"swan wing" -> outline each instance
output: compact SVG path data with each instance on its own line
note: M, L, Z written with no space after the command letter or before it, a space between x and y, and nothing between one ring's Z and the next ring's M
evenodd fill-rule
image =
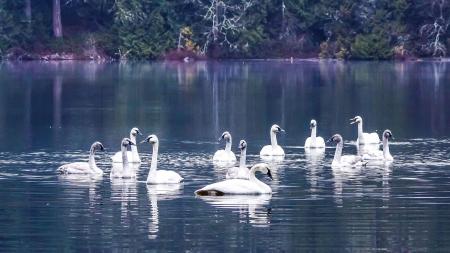
M88 163L86 162L75 162L74 163L66 164L61 166L56 170L60 173L67 174L89 174L91 173L91 169Z
M198 195L215 195L236 194L256 194L260 193L256 184L248 180L242 179L231 179L219 182L208 185L194 192Z
M149 182L149 183L154 184L174 184L179 183L184 180L183 179L179 174L173 171L165 170L157 170L156 173L155 177L150 179Z
M226 161L236 161L236 157L234 153L230 151L221 150L217 150L219 151L216 151L213 157L213 161L219 161L217 162Z
M226 175L226 179L249 179L249 169L248 169L245 167L231 167L233 168L229 168Z
M317 137L316 140L316 147L319 148L325 148L325 142L323 138L321 137Z
M306 148L310 148L311 146L311 137L308 137L305 142L304 147Z
M260 156L283 156L285 155L284 151L281 146L277 145L274 149L271 145L267 145L263 147L260 153Z
M141 162L140 158L137 156L136 158L131 151L127 151L127 156L129 164L130 163L136 163ZM119 152L116 152L111 158L113 163L122 163L122 154L119 150Z

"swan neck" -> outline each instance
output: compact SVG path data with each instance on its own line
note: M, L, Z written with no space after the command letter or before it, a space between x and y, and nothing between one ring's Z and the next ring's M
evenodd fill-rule
M232 141L231 136L228 141L227 139L226 142L225 151L229 152L231 151Z
M138 153L137 145L131 145L131 150L133 157L135 157L139 154ZM130 140L135 143L137 144L136 141L136 136L134 136L134 135L130 133Z
M277 145L277 140L276 133L272 131L270 132L271 144L274 149L278 144Z
M123 171L126 172L124 171L128 170L128 160L127 151L127 147L122 145L121 148L122 155L122 159Z
M249 181L250 181L256 184L261 191L266 192L266 189L271 187L268 186L257 178L256 179L255 172L260 170L257 170L259 169L254 167L250 169L249 176Z
M159 145L160 144L157 143L153 144L153 148L151 162L150 167L149 176L157 171L157 160Z
M244 168L246 167L246 148L244 148L241 150L240 163L239 167Z
M363 124L364 123L360 122L358 124L358 138L361 138L363 135Z
M98 166L96 166L95 157L95 152L92 148L90 151L89 160L89 166L91 170L96 170L94 169Z
M317 133L317 129L315 125L311 130L311 139L314 143L315 142Z
M388 139L384 137L383 140L383 157L386 158L390 156L389 146L388 141Z
M336 146L335 154L333 160L333 162L337 162L340 163L342 154L343 144L342 142L339 142Z

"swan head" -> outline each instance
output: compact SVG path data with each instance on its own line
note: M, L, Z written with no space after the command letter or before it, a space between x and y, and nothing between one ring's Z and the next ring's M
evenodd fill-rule
M273 179L269 166L265 163L260 163L255 165L251 168L254 168L254 171L258 171L262 173L267 175L272 181Z
M133 136L142 135L142 132L136 127L135 127L131 129L130 134Z
M121 144L123 147L127 147L132 145L136 145L135 143L128 138L124 138L121 143Z
M274 124L271 128L271 132L277 133L281 132L285 132L285 130L281 128L281 127L276 124Z
M222 140L222 139L226 141L230 141L231 139L231 134L227 131L223 132L223 133L219 139L219 141Z
M104 148L103 144L97 141L98 142L94 142L91 147L91 150L94 151L104 151Z
M353 124L358 123L358 124L362 122L362 117L358 116L353 117L355 118L350 119L350 124Z
M394 138L391 131L388 129L386 129L383 133L383 139L394 139Z
M310 123L310 129L312 129L316 127L317 125L317 124L316 120L312 119Z
M245 140L241 140L239 144L239 149L242 150L246 148L247 146L247 142Z
M338 144L339 143L343 142L343 139L341 135L340 134L336 134L334 135L328 140L326 141L329 142L334 142Z
M149 143L153 145L154 144L158 143L159 141L157 136L153 134L151 135L149 135L146 139L141 142L142 143L148 142Z

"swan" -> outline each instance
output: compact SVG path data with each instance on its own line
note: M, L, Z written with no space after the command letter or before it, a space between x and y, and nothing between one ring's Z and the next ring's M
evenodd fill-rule
M363 130L363 122L361 117L359 116L355 116L354 118L350 119L350 124L354 124L357 123L358 125L358 134L357 145L374 144L379 144L380 142L380 140L378 135L376 132L368 133L364 133Z
M219 141L223 139L224 140L226 141L226 145L224 150L220 150L216 151L213 157L213 161L216 162L233 162L233 164L236 160L236 157L234 153L231 151L232 139L231 134L227 131L223 132L223 133L219 139Z
M131 151L127 151L128 162L131 163L139 163L141 162L136 145L132 145L131 147ZM136 127L135 127L131 129L130 134L130 138L129 138L133 143L137 143L136 140L136 136L139 135L137 134L142 135L141 131ZM122 163L122 155L121 151L117 151L111 158L114 164L115 163Z
M233 167L229 169L228 170L226 176L227 179L238 178L244 179L248 179L249 177L249 170L246 166L246 154L247 144L245 140L241 140L239 144L239 149L241 150L240 161L239 167Z
M276 134L280 132L285 132L285 130L281 129L278 125L274 124L271 128L270 131L271 145L267 145L262 148L260 152L260 156L263 157L278 157L283 156L286 154L285 153L281 146L278 145L277 142Z
M271 194L272 192L271 188L266 184L262 182L255 177L255 172L258 171L268 175L268 177L272 179L271 171L266 163L260 163L253 166L250 170L249 175L249 179L230 179L208 185L196 191L195 190L195 194L201 196L221 196L227 194L245 195L256 194Z
M362 160L361 156L351 155L342 155L343 143L343 139L341 135L337 134L335 134L327 141L330 142L337 142L335 154L332 162L331 167L359 167L365 165Z
M145 140L140 143L143 143L147 142L153 145L153 149L150 168L149 173L147 179L147 184L175 184L179 183L184 180L179 174L173 171L163 170L157 170L157 160L159 144L159 141L156 135L149 135Z
M388 129L386 129L383 133L382 137L383 149L382 151L378 150L374 152L367 153L362 156L364 160L378 160L389 161L393 161L394 159L390 153L388 140L393 138L392 132Z
M136 145L131 139L127 138L123 138L122 142L121 143L122 163L122 167L113 166L110 175L111 178L134 178L135 176L135 172L134 170L130 168L130 165L128 161L128 157L127 152L128 146L131 146Z
M310 123L311 134L310 138L309 136L305 142L304 148L325 148L325 142L323 138L319 136L320 137L315 136L317 135L317 123L313 118Z
M57 171L58 172L62 174L87 174L102 175L103 171L99 168L97 166L95 160L95 152L98 151L104 151L104 146L99 142L95 142L91 145L89 158L88 162L76 162L63 165L58 168Z

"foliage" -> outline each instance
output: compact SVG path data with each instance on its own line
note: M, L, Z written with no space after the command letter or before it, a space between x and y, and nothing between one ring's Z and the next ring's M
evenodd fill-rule
M61 52L82 53L88 51L98 51L107 56L120 59L152 59L161 57L175 50L214 57L230 58L235 57L255 58L274 57L315 57L345 59L382 59L403 58L410 56L446 56L449 43L450 0L183 0L61 0L62 11L63 39L54 39L52 32L52 1L31 1L32 11L31 22L26 19L24 11L26 0L0 0L0 57L12 50L16 50L39 54L44 53Z

